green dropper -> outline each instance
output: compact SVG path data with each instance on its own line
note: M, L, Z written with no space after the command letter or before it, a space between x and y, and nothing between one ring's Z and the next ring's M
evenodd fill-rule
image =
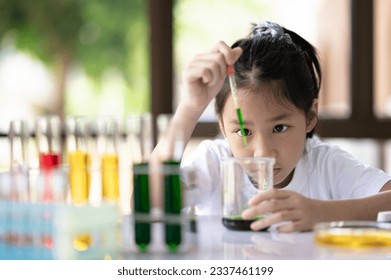
M245 133L244 128L244 122L241 110L238 104L237 88L236 83L234 76L235 73L233 65L228 65L227 72L227 73L229 80L231 91L233 97L234 105L235 105L239 123L243 141L243 146L245 147L247 146L247 142Z

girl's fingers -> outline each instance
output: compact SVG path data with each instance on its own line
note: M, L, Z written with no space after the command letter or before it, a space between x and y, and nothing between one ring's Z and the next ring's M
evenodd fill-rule
M212 53L208 53L200 55L197 55L193 61L194 64L197 64L201 66L203 65L207 67L211 67L217 71L220 75L221 77L225 76L227 65L223 54L219 52L216 52Z
M294 210L283 210L261 219L254 221L251 225L251 229L256 231L279 223L288 222L278 227L279 232L280 230L285 232L298 230L296 228L298 224L301 219L300 211Z
M261 214L268 213L274 213L285 209L289 209L294 208L293 202L289 199L291 194L287 193L281 193L273 191L269 193L263 193L255 197L249 201L250 207L244 211L243 210L242 217L245 219L249 219L254 216Z
M271 212L271 208L270 204L271 203L267 204L269 202L264 202L255 206L247 208L247 209L242 212L242 218L245 219L250 219L255 216L270 212Z
M260 194L258 198L251 201L249 208L242 212L242 217L245 219L249 219L257 215L261 215L267 213L280 213L281 216L284 211L295 209L299 209L297 204L300 204L296 198L295 200L294 193L289 192L285 191L284 192L280 191L271 191L270 193L266 193Z
M184 72L184 76L186 80L191 83L202 81L202 83L211 85L212 86L218 83L218 82L222 82L226 75L227 66L234 63L238 59L242 52L242 48L236 48L232 49L226 44L221 40L213 49L211 52L197 55L194 58L187 67Z
M292 193L292 192L284 190L280 190L272 189L265 192L263 192L253 197L253 198L249 200L249 205L254 206L264 201L265 201L273 199L286 199L293 194Z
M186 70L184 74L184 77L187 82L192 83L197 82L200 80L204 83L208 83L213 79L213 75L209 69L205 68L197 67L193 66L189 66Z
M281 218L279 215L273 214L271 215L266 217L255 221L250 225L251 230L257 231L271 226L274 224L282 222Z
M270 213L271 214L261 219L254 221L251 225L251 229L258 230L268 227L275 224L283 223L285 224L278 225L278 230L282 232L288 232L305 230L311 227L311 223L313 223L309 217L309 213L316 214L311 212L313 208L309 200L294 192L285 190L271 190L258 195L251 200L250 207L243 212L242 215L243 219L250 219L255 216Z
M243 48L237 47L233 49L232 50L233 56L231 61L230 59L230 64L234 64L239 58L242 54L243 50L241 49Z
M216 53L212 54L198 55L188 66L185 71L185 77L188 82L194 82L201 78L203 83L208 83L212 85L218 82L223 80L225 78L226 66L223 55L220 53Z
M219 41L214 47L212 50L212 52L219 52L223 54L225 59L225 63L228 65L231 65L235 63L242 53L242 49L239 47L237 47L233 49L224 42L223 41Z

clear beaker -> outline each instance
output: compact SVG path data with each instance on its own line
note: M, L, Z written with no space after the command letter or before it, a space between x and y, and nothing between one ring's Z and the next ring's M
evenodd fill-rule
M221 167L223 182L223 223L227 228L235 230L250 230L250 224L256 220L262 218L262 216L253 217L251 220L244 220L241 216L243 211L249 206L248 201L254 196L273 187L273 168L275 160L274 158L236 158L230 157L222 160Z

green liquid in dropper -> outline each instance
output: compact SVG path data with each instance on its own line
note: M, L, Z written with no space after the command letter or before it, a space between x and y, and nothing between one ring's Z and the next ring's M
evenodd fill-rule
M133 168L133 184L134 200L135 222L135 241L141 251L145 251L150 243L151 232L151 228L150 221L143 218L138 218L138 214L149 216L150 210L149 190L148 169L148 163L142 163L140 164L135 164Z
M165 211L166 216L167 214L167 219L165 227L165 240L168 247L170 251L176 251L181 242L181 233L180 214L182 206L181 189L180 175L179 172L180 162L176 161L165 161L164 164L165 168L164 183ZM178 221L175 219L178 218Z
M243 144L246 148L247 144L246 135L244 129L244 122L241 110L242 109L238 108L236 110L239 122L241 132L243 141Z

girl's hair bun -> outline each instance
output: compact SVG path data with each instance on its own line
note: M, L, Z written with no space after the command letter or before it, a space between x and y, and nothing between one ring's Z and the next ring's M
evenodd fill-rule
M268 35L272 37L280 37L284 35L284 31L282 27L278 24L267 21L259 23L253 25L252 31L250 36L252 37L259 36L263 36Z

